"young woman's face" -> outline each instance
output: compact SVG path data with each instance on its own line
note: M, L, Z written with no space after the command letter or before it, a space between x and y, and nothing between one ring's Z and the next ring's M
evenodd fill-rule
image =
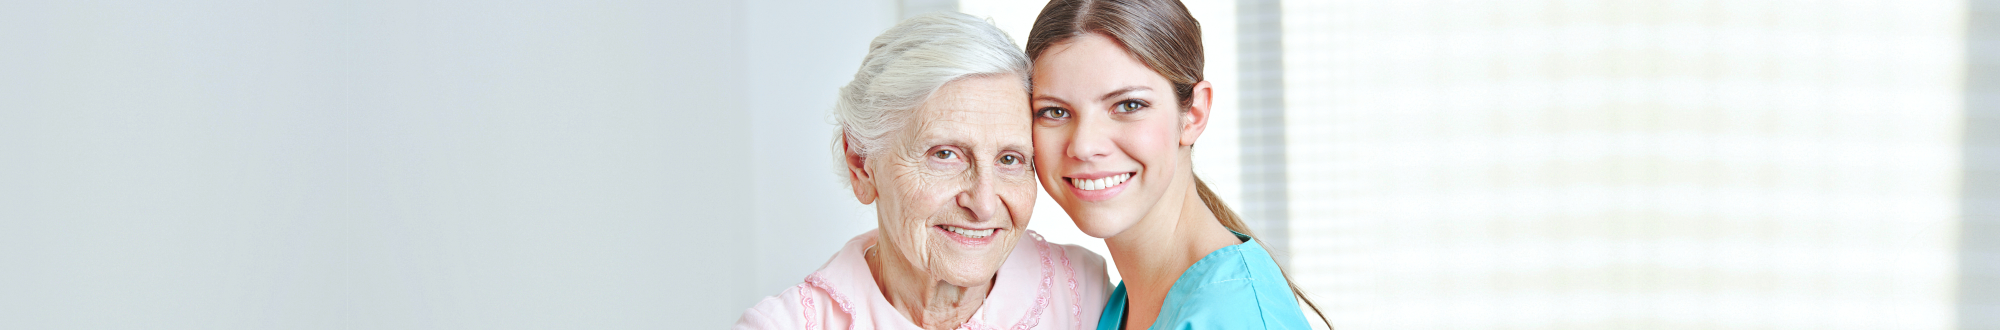
M1185 122L1170 81L1142 63L1111 38L1098 34L1088 34L1048 48L1034 63L1030 106L1034 115L1034 156L1041 184L1087 234L1101 238L1115 237L1150 212L1167 190L1186 157L1179 139Z

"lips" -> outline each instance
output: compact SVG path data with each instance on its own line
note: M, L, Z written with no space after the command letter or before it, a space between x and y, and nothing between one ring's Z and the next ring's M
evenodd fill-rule
M949 240L968 247L974 247L985 246L992 243L999 238L997 235L1002 229L998 228L974 229L950 225L935 225L933 227L938 234L942 235Z
M1137 172L1097 172L1099 173L1081 174L1063 177L1069 184L1069 193L1086 202L1098 202L1108 200L1120 194L1128 184L1135 176Z
M1087 191L1094 191L1101 190L1121 184L1128 180L1131 176L1131 173L1123 173L1107 177L1092 179L1084 179L1068 178L1072 184L1081 189Z
M976 239L983 238L990 236L998 230L994 228L976 230L963 228L954 226L940 226L950 232Z

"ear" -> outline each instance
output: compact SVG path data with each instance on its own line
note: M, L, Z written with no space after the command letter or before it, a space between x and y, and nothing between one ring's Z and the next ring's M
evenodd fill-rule
M852 144L853 139L843 131L842 135L841 148L843 152L843 162L849 176L849 181L855 195L861 204L865 205L872 204L879 195L872 179L872 174L866 166L866 159Z
M1198 138L1205 129L1212 114L1212 84L1207 81L1201 81L1192 86L1192 94L1190 99L1189 110L1182 114L1182 122L1183 126L1180 135L1179 146L1193 146Z

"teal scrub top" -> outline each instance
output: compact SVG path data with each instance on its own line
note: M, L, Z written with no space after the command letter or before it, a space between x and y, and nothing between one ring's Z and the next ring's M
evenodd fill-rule
M1234 233L1243 243L1214 251L1192 265L1180 276L1169 290L1160 313L1150 329L1310 329L1290 288L1274 260L1264 248L1248 235ZM1123 328L1127 305L1126 289L1122 281L1111 294L1097 326L1098 330L1118 330Z

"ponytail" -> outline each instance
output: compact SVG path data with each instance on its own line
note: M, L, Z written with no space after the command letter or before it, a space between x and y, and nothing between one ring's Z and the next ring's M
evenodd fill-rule
M1211 210L1222 225L1230 230L1249 236L1256 237L1240 216L1227 206L1199 177L1195 175L1194 180L1196 189L1201 201ZM1319 319L1331 329L1332 325L1315 303L1309 299L1292 279L1282 265L1278 265L1278 269L1297 299L1305 303ZM1264 241L1257 241L1261 248ZM1264 248L1269 251L1268 247Z

